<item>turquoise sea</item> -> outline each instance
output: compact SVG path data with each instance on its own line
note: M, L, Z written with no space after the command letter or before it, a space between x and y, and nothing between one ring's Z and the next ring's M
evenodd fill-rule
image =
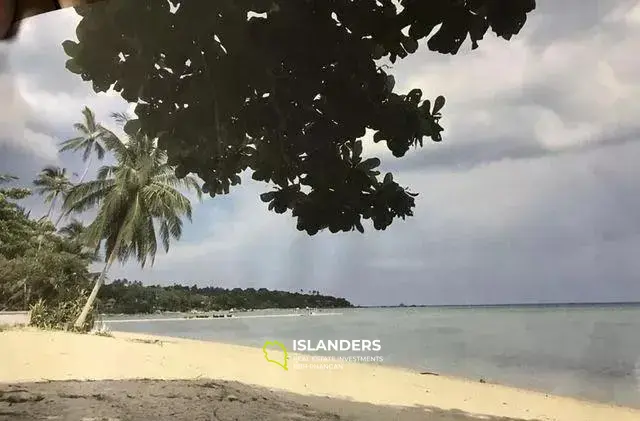
M188 320L117 322L118 317L105 319L112 330L153 334L239 344L260 347L268 340L277 340L289 346L295 340L307 339L313 342L342 339L379 339L381 344L382 364L494 382L557 394L636 407L640 407L640 305L571 305L561 306L380 308L325 310L320 312L339 312L343 315L320 317L262 317ZM292 313L280 310L247 312L250 316ZM339 355L327 351L326 355Z

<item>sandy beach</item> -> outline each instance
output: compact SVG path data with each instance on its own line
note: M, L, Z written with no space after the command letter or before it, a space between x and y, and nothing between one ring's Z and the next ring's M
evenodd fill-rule
M338 370L284 369L265 360L262 349L209 342L123 333L116 333L109 337L27 329L10 329L0 332L0 419L42 419L53 416L63 419L150 419L287 420L412 420L457 421L483 418L567 421L636 421L640 419L640 410L583 401L470 380L420 374L411 371L363 363L346 363ZM278 358L278 351L270 351L270 358ZM187 408L197 408L198 417Z

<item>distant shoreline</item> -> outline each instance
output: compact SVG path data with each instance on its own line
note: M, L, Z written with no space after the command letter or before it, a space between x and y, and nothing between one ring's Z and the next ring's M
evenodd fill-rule
M297 317L295 316L309 317L332 316L338 316L344 313L317 313L313 314L295 313L288 313L286 314L264 315L230 315L225 316L191 317L155 318L122 319L106 319L101 322L106 323L152 322L173 321L201 321L237 319L264 318Z
M352 307L354 308L458 308L462 309L469 308L519 308L534 307L538 308L551 307L609 307L640 306L640 302L569 302L567 303L560 302L556 303L518 303L496 304L425 304L419 305L415 304L397 305L362 305Z
M640 307L640 302L581 302L577 303L523 303L501 304L452 304L396 305L355 305L351 307L319 307L315 311L338 311L358 309L401 309L418 308L441 309L506 309L511 308L515 309L522 308L574 308L617 307ZM234 313L232 310L218 310L216 311L201 311L194 313L191 311L167 311L144 313L100 313L100 317L109 319L115 317L128 316L132 317L141 316L183 315L188 314L194 314L190 317L184 317L184 319L207 319L224 318L226 316L202 317L203 314L225 314ZM234 309L236 314L255 312L280 311L305 311L305 309L291 308L262 308L258 309Z

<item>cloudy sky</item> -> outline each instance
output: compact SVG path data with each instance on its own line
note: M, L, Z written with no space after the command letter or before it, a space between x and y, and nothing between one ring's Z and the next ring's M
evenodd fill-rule
M195 206L193 225L187 225L182 240L173 245L168 255L158 254L154 267L141 270L133 263L115 267L110 275L152 283L180 283L234 287L263 287L292 290L313 289L347 298L356 304L457 304L519 302L640 300L640 165L640 123L637 118L640 108L640 2L616 0L541 0L520 35L509 43L488 34L478 50L471 52L468 44L458 56L439 56L424 50L393 66L399 93L418 86L429 96L444 95L448 98L444 113L445 140L440 144L431 143L397 160L378 145L369 144L368 153L382 157L383 167L396 172L396 180L420 193L413 219L395 222L386 232L320 234L311 238L297 231L291 216L271 214L257 196L265 186L248 181L227 197L206 200ZM81 174L83 166L79 156L57 154L56 143L73 136L72 124L80 120L82 106L89 105L106 124L110 112L131 109L118 95L96 95L88 84L65 70L61 41L74 38L78 15L68 9L30 19L15 43L0 46L0 172L11 172L27 182L46 164L56 164ZM27 201L37 215L44 213L45 206L35 199Z

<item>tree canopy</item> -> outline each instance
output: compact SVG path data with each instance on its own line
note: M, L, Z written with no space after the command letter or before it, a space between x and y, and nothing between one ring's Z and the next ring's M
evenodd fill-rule
M190 221L192 213L191 201L180 190L193 190L200 199L201 190L194 177L177 178L173 167L167 164L166 152L158 148L156 139L144 135L139 129L124 140L100 126L96 126L106 150L112 153L116 161L116 165L104 165L98 170L97 179L74 185L65 197L63 208L67 213L80 213L93 208L98 210L96 218L81 235L88 244L98 248L104 242L105 252L105 265L95 284L87 302L75 323L76 328L83 326L111 264L117 260L124 262L134 256L144 268L148 258L154 261L158 246L158 233L164 250L168 252L170 241L179 239L182 233L182 217L186 216ZM128 121L127 115L113 114L114 119L124 124ZM84 114L93 114L86 107Z
M66 238L56 234L52 223L47 218L37 222L29 218L27 212L15 202L31 195L30 190L25 188L0 186L0 310L15 310L31 308L35 325L51 327L60 326L65 322L65 315L77 313L86 299L85 291L89 289L91 280L88 267L94 255L85 251L81 243L70 237ZM15 177L0 175L0 184L16 181Z
M109 133L100 124L96 122L95 114L92 110L85 106L82 112L84 118L84 122L74 124L74 129L81 135L61 142L59 152L72 151L83 151L83 162L87 162L85 169L78 182L82 183L86 176L93 157L92 152L95 152L99 160L103 160L106 152L102 139Z
M395 157L403 157L412 146L422 146L425 138L441 142L443 128L439 123L445 100L442 96L426 100L418 88L405 93L394 93L394 78L381 65L381 60L397 61L418 50L421 39L433 53L456 54L468 37L474 50L489 29L507 41L521 30L536 0L283 0L151 1L112 0L75 8L82 18L76 30L79 42L67 40L62 44L68 56L67 69L92 83L96 93L114 89L126 100L136 104L137 119L128 123L128 130L140 130L159 141L180 178L192 172L204 180L203 190L212 196L229 193L231 187L241 183L240 174L250 169L253 179L275 184L275 189L260 196L270 209L281 214L291 209L298 229L312 235L321 230L364 232L362 219L371 219L375 229L386 229L395 218L412 216L416 195L395 182L391 173L379 174L379 158L362 159L362 138L368 129L374 132L373 142L384 142Z
M343 308L354 307L347 299L321 294L317 291L305 293L273 290L248 288L244 289L240 288L227 289L213 286L201 287L194 285L190 287L176 284L170 286L150 285L144 285L139 281L129 281L125 279L117 279L112 282L103 286L99 294L99 308L101 313L119 313L132 314L149 313L161 311L175 311L184 312L195 310L207 312L223 310L238 309L302 308L306 307L325 308Z

